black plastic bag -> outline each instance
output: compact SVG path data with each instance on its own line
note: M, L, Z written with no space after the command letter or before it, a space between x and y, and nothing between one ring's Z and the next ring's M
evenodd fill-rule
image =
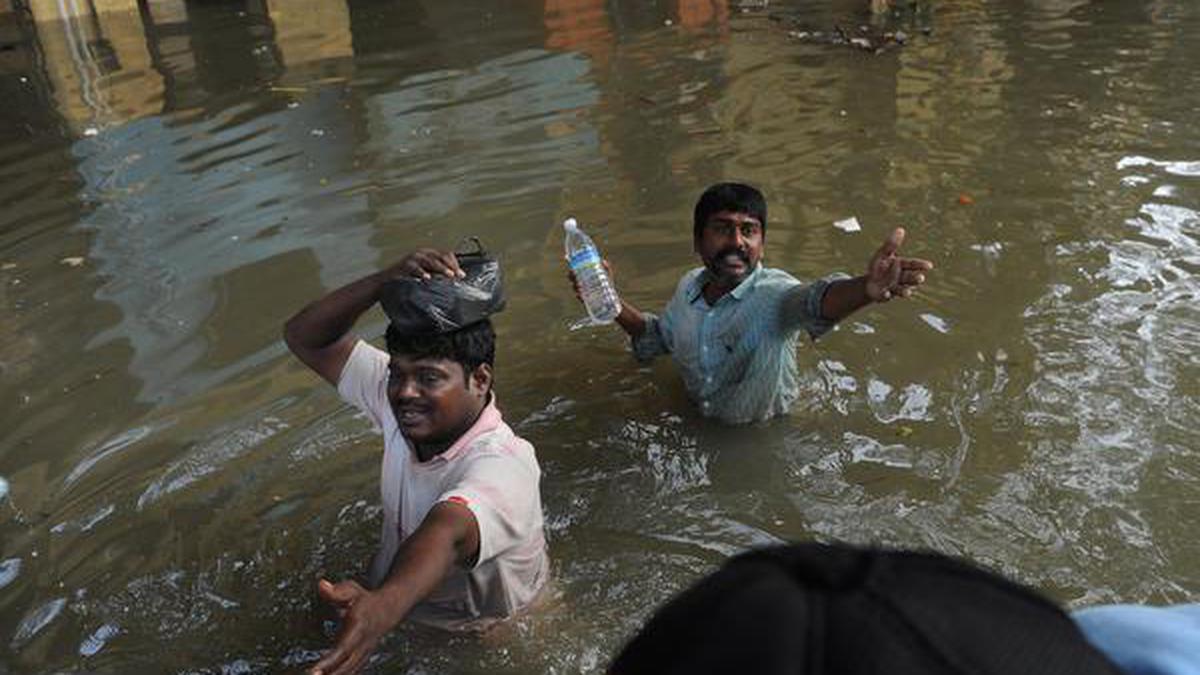
M398 279L387 282L381 292L381 305L395 329L402 334L434 334L450 332L486 319L504 308L505 302L500 263L486 252L478 238L472 237L460 244L455 253L459 265L465 274L465 278L455 279L440 276L425 280L417 279ZM476 250L464 252L460 249L469 241L474 243Z

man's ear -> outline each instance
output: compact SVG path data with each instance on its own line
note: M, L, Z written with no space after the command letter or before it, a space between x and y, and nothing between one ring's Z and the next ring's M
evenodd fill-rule
M491 390L493 373L490 365L486 363L482 363L476 367L469 377L471 391L485 394Z

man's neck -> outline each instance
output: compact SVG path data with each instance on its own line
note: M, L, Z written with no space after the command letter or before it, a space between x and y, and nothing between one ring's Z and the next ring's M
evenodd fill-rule
M705 284L702 290L702 294L705 300L710 306L713 305L723 297L731 292L736 288L738 284L728 285L722 283L714 278L710 278Z

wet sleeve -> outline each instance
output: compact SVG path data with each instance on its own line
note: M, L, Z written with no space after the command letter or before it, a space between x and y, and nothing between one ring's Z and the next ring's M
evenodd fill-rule
M639 336L631 338L631 346L634 356L639 362L646 363L660 355L670 353L672 341L672 314L669 306L661 317L653 313L644 311L643 315L646 325L645 331Z
M695 278L702 270L698 269L682 276L672 297L661 316L650 312L644 312L643 316L646 322L646 329L642 335L631 339L631 346L634 356L639 362L646 363L660 355L672 353L674 344L674 334L680 307L687 305L687 291Z
M378 429L382 428L383 416L390 411L386 394L387 370L389 359L387 352L379 349L360 339L353 349L340 375L337 386L338 393L344 401L364 412Z
M851 278L847 275L842 273L834 273L808 284L797 284L785 291L781 305L781 324L786 332L802 330L807 332L811 339L816 340L834 327L836 322L823 317L821 309L824 296L831 282Z
M504 451L483 454L473 459L460 480L438 498L438 502L446 501L466 506L476 518L479 530L479 550L475 565L479 565L531 541L541 533L542 521L537 471L516 457Z

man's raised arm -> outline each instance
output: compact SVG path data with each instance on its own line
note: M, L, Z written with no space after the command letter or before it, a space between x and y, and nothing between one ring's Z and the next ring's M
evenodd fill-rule
M287 321L284 327L284 339L292 353L311 369L335 386L357 340L350 331L358 318L379 300L379 291L387 281L397 278L429 278L437 274L453 277L463 276L454 254L430 249L421 249L407 256L393 266L350 283L309 304Z

